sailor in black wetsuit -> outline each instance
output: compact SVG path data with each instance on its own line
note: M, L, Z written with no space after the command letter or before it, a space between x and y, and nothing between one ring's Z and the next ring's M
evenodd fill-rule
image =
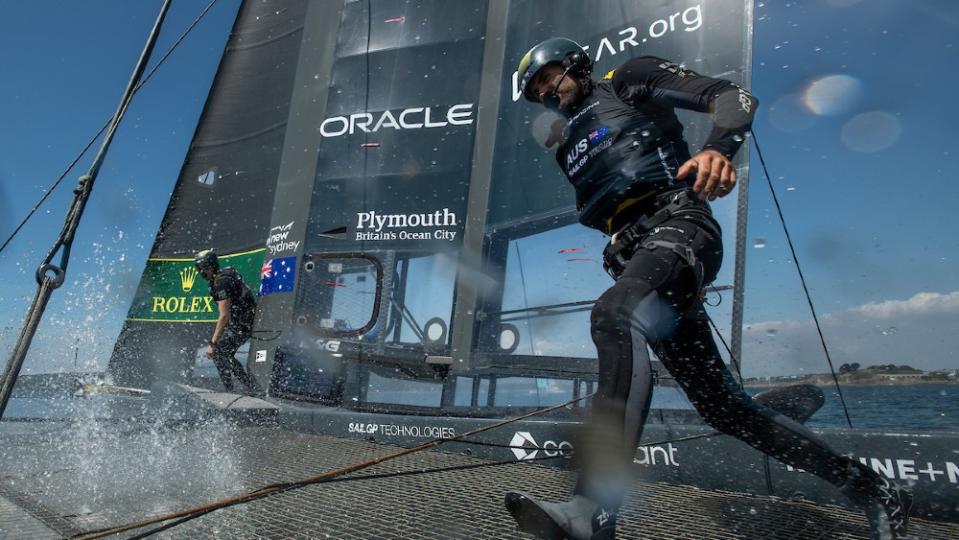
M237 351L251 336L256 305L253 293L236 271L230 267L220 269L217 254L212 250L206 250L198 253L195 258L196 267L209 285L212 297L217 304L219 314L215 329L205 355L213 360L225 389L231 393L233 389L233 376L240 380L251 394L256 392L256 386L254 380L244 369L234 356Z
M652 375L647 346L651 346L705 421L717 430L736 437L774 458L828 480L866 508L874 538L904 538L910 496L855 460L836 453L802 425L752 400L737 386L716 348L701 299L701 289L716 277L722 260L721 232L707 202L732 193L737 175L731 160L746 136L758 103L748 91L728 81L706 77L666 60L648 56L633 58L597 82L590 78L592 62L579 45L565 38L552 38L532 48L518 64L519 86L525 97L562 114L567 119L562 136L551 135L552 141L562 140L555 158L573 186L582 224L612 235L603 260L616 283L597 300L591 315L591 333L598 352L599 374L587 433L577 448L582 471L573 498L563 503L543 503L522 492L507 493L506 504L522 529L545 538L614 538L617 512L626 488L625 479L647 417L652 389ZM712 114L713 128L702 150L691 156L675 107Z

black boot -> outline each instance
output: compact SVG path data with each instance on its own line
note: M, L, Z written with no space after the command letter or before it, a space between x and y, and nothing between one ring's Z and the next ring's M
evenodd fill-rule
M602 508L596 503L580 495L574 495L569 501L558 503L542 502L523 492L508 492L505 498L505 505L516 521L521 530L547 540L615 540L616 516L615 510Z
M850 478L841 490L852 501L864 509L868 520L871 540L908 540L912 538L907 533L909 514L912 504L912 494L907 490L893 484L874 471L858 463L854 463L850 470Z

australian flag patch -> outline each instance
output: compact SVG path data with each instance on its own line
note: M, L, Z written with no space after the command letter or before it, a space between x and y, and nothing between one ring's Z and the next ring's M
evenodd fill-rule
M609 127L602 126L597 129L593 130L588 134L588 138L591 144L594 144L599 141L606 137L609 132Z

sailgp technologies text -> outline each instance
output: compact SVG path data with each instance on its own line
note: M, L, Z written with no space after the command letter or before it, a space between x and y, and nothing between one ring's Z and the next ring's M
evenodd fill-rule
M908 481L928 480L930 482L946 482L954 484L959 483L959 464L947 461L942 463L924 462L913 459L904 459L865 457L858 457L858 460L878 473L890 479ZM787 466L787 470L804 473L804 470Z
M603 37L594 46L584 43L583 48L590 53L595 61L599 61L606 55L613 56L637 48L651 40L659 39L669 33L679 31L694 32L703 27L702 5L697 4L680 11L664 16L649 23L648 28L644 25L628 26ZM518 89L518 72L512 72L512 101L518 101L522 95ZM641 28L646 30L645 37L640 38ZM569 36L576 40L575 36Z
M415 425L381 424L377 423L357 423L351 422L348 426L349 433L357 433L367 435L380 435L394 437L424 438L435 439L452 437L456 435L454 427L423 426Z
M301 241L288 241L287 239L295 222L287 223L289 224L272 227L268 238L266 244L270 256L274 256L282 252L295 251L298 247Z
M375 211L361 212L357 213L356 236L356 241L397 240L442 240L453 241L457 235L457 231L447 228L457 226L456 214L445 208L430 213L404 214L381 214Z
M387 110L375 117L373 113L365 112L359 112L344 116L329 117L320 124L320 132L323 137L336 137L348 134L352 135L358 131L366 133L374 133L387 128L399 130L406 129L438 128L449 125L456 126L473 124L473 103L464 103L451 106L444 112L440 109L429 107L415 107L394 111Z

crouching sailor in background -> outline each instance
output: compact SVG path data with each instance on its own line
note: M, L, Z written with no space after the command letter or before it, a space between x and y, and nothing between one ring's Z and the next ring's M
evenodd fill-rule
M236 270L230 267L220 269L217 254L212 249L199 252L195 258L196 267L203 277L208 282L212 298L216 302L219 314L215 329L205 354L213 360L225 389L229 392L233 392L233 375L252 393L256 392L255 381L235 358L235 352L251 337L256 305L253 293Z
M737 175L731 160L749 131L758 101L744 89L726 80L707 77L664 59L647 56L632 58L598 82L591 78L592 60L576 42L554 37L531 48L517 68L520 89L526 99L560 113L566 120L562 135L550 139L559 143L556 160L575 189L580 222L612 236L604 254L604 265L616 282L593 305L590 330L598 352L598 382L585 437L576 444L582 468L574 495L566 502L545 502L523 492L508 492L505 502L521 529L544 538L614 539L618 511L628 484L628 474L648 413L652 390L652 371L646 346L650 346L708 424L791 466L805 470L833 484L866 509L873 539L905 539L910 496L864 465L831 449L824 441L797 422L753 400L735 383L714 342L699 291L719 272L723 252L720 230L708 203L733 192ZM713 128L702 149L691 154L675 108L712 114Z

